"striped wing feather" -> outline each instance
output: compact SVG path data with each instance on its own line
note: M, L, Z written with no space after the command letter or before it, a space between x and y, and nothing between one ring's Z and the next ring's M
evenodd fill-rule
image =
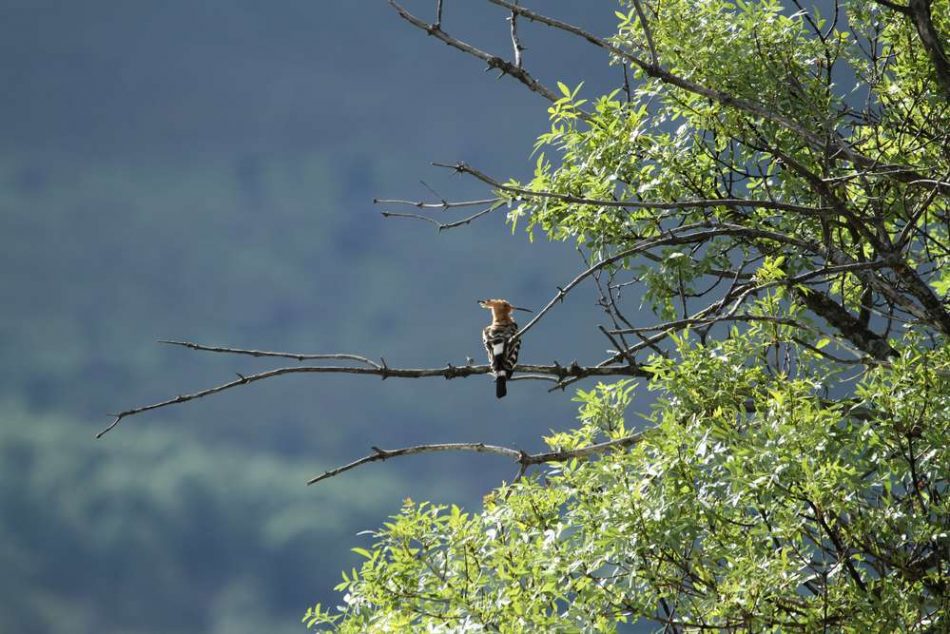
M493 372L504 372L506 376L510 376L517 361L520 345L520 339L512 344L508 342L517 332L517 324L511 323L500 326L488 326L483 331L483 340Z

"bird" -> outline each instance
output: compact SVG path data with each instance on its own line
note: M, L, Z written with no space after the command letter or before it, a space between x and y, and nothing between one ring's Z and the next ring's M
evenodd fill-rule
M517 307L502 299L488 299L477 301L481 307L492 311L492 323L482 330L482 340L487 352L492 375L495 377L496 391L496 398L503 398L507 393L506 381L510 377L517 362L520 345L520 339L513 339L518 331L518 326L511 316L512 311L517 310L533 312L529 309Z

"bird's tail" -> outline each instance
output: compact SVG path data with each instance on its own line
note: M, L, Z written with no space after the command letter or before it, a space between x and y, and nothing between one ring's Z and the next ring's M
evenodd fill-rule
M500 399L506 396L507 392L506 381L507 383L507 378L504 372L495 377L496 397Z

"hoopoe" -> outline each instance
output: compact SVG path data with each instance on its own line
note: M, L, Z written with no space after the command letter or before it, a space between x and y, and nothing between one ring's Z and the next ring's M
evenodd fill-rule
M488 355L489 361L496 385L496 398L503 398L507 393L506 382L511 375L516 364L520 347L520 339L512 341L513 336L518 332L518 327L511 316L512 310L532 311L524 308L515 307L505 300L501 299L479 300L479 306L492 310L492 323L482 330L482 339Z

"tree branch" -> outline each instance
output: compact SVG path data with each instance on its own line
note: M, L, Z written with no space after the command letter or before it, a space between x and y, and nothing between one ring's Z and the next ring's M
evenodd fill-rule
M440 222L431 217L420 214L386 211L381 212L382 216L387 218L391 217L415 219L423 221L435 225L439 232L450 229L469 224L475 220L496 210L499 206L493 205L459 220L447 223Z
M720 198L688 200L668 202L658 201L640 201L592 199L551 192L531 190L502 183L464 162L452 164L433 163L434 166L452 169L459 173L468 174L496 189L508 193L528 197L547 198L575 204L579 204L620 208L669 210L713 207L774 209L803 213L816 214L833 210L829 207L812 207L771 200L734 199Z
M950 102L950 61L944 49L941 36L933 23L931 13L932 0L909 0L908 12L913 21L923 46L931 60L934 67L937 83L946 99Z
M522 68L508 61L479 49L467 43L449 35L441 28L441 24L429 24L409 12L394 0L386 0L397 12L401 18L421 30L450 46L484 61L489 68L493 68L513 77L535 92L552 102L556 101L560 98L556 93L542 84L529 73Z
M361 355L349 354L315 354L263 351L251 349L243 349L227 347L209 346L187 341L165 340L159 340L160 343L184 347L194 350L199 351L234 354L257 357L286 358L295 359L299 361L310 360L350 360L359 362L375 368L381 368L382 366Z
M306 484L311 485L366 464L397 457L427 453L455 451L464 452L487 453L508 457L518 462L521 466L520 474L530 466L555 462L562 462L573 459L584 458L603 453L611 449L632 446L643 438L644 432L639 432L624 437L571 450L562 450L530 454L518 449L482 443L452 443L420 445L390 450L372 447L373 453L342 466L325 471L324 473L309 480Z
M897 354L884 338L867 328L847 310L824 293L816 289L810 288L806 291L800 290L797 286L792 286L793 291L810 310L824 319L846 339L878 361L884 361Z
M636 245L604 259L582 272L562 288L558 292L514 337L520 338L532 327L556 304L562 301L569 291L591 275L609 265L655 247L705 242L717 236L742 236L762 240L772 240L781 244L792 245L811 253L821 254L822 250L820 246L785 234L769 230L752 228L734 224L702 222L682 226L671 230L660 236L639 241Z
M908 6L899 4L888 0L872 0L876 3L896 11L905 15L910 15L910 10Z
M640 0L633 0L634 7L640 21L647 42L651 57L652 66L659 66L659 61L657 52L653 38L652 31L646 18L645 12L643 11Z
M441 209L444 211L452 208L491 205L495 203L500 202L499 198L482 199L478 200L453 202L445 200L436 203L432 202L391 199L383 199L373 198L373 204L385 204L402 205L420 208L421 209Z
M523 51L525 50L520 40L517 29L517 13L512 12L509 18L510 26L510 35L512 43L514 59L514 65L518 68L523 68Z
M442 368L411 369L389 367L384 361L380 364L371 363L371 367L327 366L305 366L283 367L246 375L239 374L235 380L189 394L183 394L160 402L128 409L115 414L113 422L95 437L100 438L117 426L124 418L150 411L202 398L248 384L285 375L309 373L326 374L352 374L378 376L382 378L415 378L442 377L446 380L490 373L492 369L487 365L474 365L456 366L449 364ZM580 366L575 362L565 366L560 364L546 365L518 364L513 370L518 373L550 376L562 380L569 377L580 378L591 376L651 376L645 369L626 365L598 366ZM237 349L220 349L192 344L187 346L196 350L219 352L225 351L240 354L253 351L241 351ZM364 358L357 355L340 355L347 358Z

